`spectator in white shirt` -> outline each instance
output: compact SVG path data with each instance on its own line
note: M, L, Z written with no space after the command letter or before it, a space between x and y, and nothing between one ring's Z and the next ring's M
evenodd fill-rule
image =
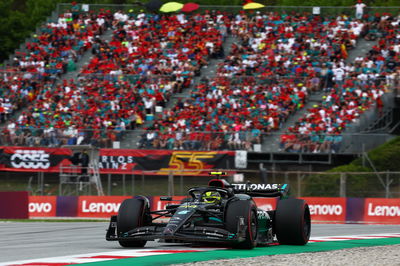
M146 114L153 114L153 109L154 103L153 99L146 97L144 97L143 100L145 106L146 112Z
M363 3L362 0L358 0L356 4L354 6L356 10L356 19L362 19L364 13L364 9L366 6L367 5Z

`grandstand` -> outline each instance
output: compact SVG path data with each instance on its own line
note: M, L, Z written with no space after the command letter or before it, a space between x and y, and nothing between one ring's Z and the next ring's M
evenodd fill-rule
M334 158L351 158L387 141L396 133L399 119L396 115L397 105L394 100L400 85L400 19L399 15L371 14L360 20L341 14L321 16L309 13L257 11L233 13L215 10L210 12L183 14L162 14L88 9L73 14L70 10L62 11L56 19L41 26L38 33L6 64L0 75L0 118L3 127L0 134L0 146L59 147L66 145L91 145L102 148L119 148L211 151L209 150L244 150L249 152L248 162L301 162L334 163Z

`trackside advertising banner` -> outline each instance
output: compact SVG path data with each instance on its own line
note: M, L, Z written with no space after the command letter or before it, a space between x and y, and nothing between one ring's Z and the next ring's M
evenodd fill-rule
M308 203L310 209L311 219L317 221L341 222L346 221L346 198L325 198L307 197L302 198Z
M0 219L29 219L29 212L28 208L29 202L29 193L26 191L0 191Z
M393 223L400 224L400 199L395 199L373 198L366 198L364 204L364 221L368 222L389 223Z
M200 171L200 169L210 169L227 168L234 165L235 152L231 151L215 151L211 152L201 151L183 151L161 150L140 150L106 149L100 149L99 167L101 174L141 174L145 171L153 171L151 175L168 175L170 170L174 170L176 175L208 175ZM33 172L59 172L59 167L72 165L70 159L73 154L72 150L63 148L14 147L0 147L0 171ZM186 170L181 172L178 170Z
M29 216L32 217L54 217L56 216L57 204L57 196L29 196Z
M314 222L334 222L338 223L353 222L400 224L400 199L370 198L328 198L306 197L308 198L301 198L306 200L310 207L311 217ZM124 199L133 198L130 196L81 196L77 197L71 196L67 197L53 196L29 196L29 209L30 217L52 217L56 216L63 217L108 218L112 215L116 215L120 205ZM166 204L179 203L187 196L174 196L172 201L160 201L160 196L152 196L147 198L149 198L152 210L165 209ZM258 207L264 210L276 210L277 198L254 198Z
M202 151L182 151L160 150L127 150L105 149L100 149L100 155L99 166L102 173L131 173L140 172L144 170L151 171L156 175L168 175L170 170L187 170L180 172L175 172L175 174L182 175L196 175L209 174L207 173L201 173L200 169L226 168L228 164L233 167L235 152L229 151L208 152Z
M68 165L72 163L68 160L72 154L72 151L68 149L58 148L49 148L27 147L0 147L0 170L3 171L28 172L59 172L59 167L63 165Z
M77 217L101 217L108 218L112 215L116 215L123 200L133 197L127 196L80 196L78 200Z

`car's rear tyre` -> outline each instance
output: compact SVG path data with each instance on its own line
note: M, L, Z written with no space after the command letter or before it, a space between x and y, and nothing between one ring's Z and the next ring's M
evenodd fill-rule
M249 200L237 200L237 201L228 202L226 211L225 216L226 229L233 233L237 233L239 226L239 217L243 217L246 225L246 230L245 241L235 244L233 248L246 249L251 249L256 246L257 230L257 210L256 206L253 201Z
M121 204L118 212L117 221L117 232L118 236L135 228L145 225L146 221L145 213L146 209L145 201L142 199L126 199ZM123 247L144 247L147 241L143 240L119 240L119 244Z
M310 236L311 230L311 224L310 213L308 205L304 200L298 199L286 199L278 201L278 202L275 214L274 225L275 230L277 238L280 244L295 245L305 245L308 241Z

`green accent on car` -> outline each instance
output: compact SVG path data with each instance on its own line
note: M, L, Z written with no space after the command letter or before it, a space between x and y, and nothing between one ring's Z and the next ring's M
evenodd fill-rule
M228 239L232 239L237 235L235 234L230 234L229 236L228 234Z

